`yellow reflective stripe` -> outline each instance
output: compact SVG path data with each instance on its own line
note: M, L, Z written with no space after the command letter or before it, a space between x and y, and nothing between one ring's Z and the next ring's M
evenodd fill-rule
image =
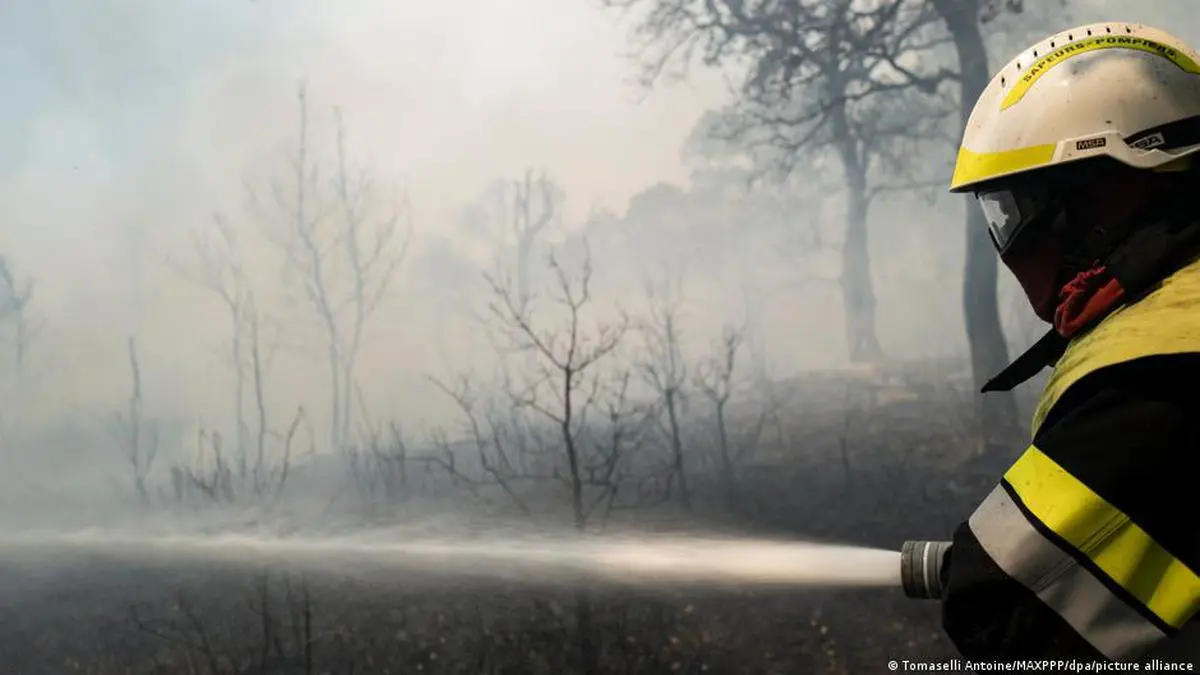
M1047 144L997 152L977 152L964 148L960 148L951 184L951 190L970 184L982 182L992 178L1032 169L1048 164L1053 158L1057 144Z
M1038 449L1032 445L1004 476L1027 509L1050 530L1093 561L1100 570L1125 589L1168 625L1178 628L1185 624L1200 607L1200 577L1159 545L1136 524Z
M1001 111L1020 101L1035 82L1056 65L1074 56L1081 54L1104 49L1129 49L1158 55L1167 59L1186 72L1200 75L1200 65L1189 56L1167 45L1150 39L1128 35L1113 35L1107 34L1068 43L1051 52L1046 54L1026 69L1020 78L1001 102Z
M983 550L1009 578L1025 586L1097 650L1115 660L1142 653L1167 638L1166 634L1102 583L1095 575L1034 527L1003 487L996 487L969 518L968 526Z

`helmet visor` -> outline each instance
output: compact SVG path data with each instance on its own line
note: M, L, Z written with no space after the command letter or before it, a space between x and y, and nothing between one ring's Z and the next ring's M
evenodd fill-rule
M1045 190L1004 188L976 192L977 199L988 225L989 233L998 252L1002 255L1010 251L1018 240L1026 238L1031 232L1030 225L1052 211L1056 210L1057 204Z

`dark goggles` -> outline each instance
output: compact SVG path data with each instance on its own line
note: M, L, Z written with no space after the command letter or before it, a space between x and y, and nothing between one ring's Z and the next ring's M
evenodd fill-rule
M987 222L990 235L997 251L1002 255L1010 251L1016 242L1026 240L1038 230L1042 230L1062 212L1061 202L1053 196L1049 190L1036 185L1025 185L1018 187L976 191L976 197Z

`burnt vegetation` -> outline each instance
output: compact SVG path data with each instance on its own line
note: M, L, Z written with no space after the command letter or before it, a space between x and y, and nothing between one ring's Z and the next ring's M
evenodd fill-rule
M597 213L579 228L564 222L562 189L542 171L522 171L489 189L456 236L489 250L488 260L471 259L439 239L410 251L417 218L405 191L378 183L351 152L341 114L316 115L306 89L297 91L293 144L276 179L248 184L244 206L214 214L170 267L221 307L227 422L204 421L178 443L157 416L143 337L127 337L124 396L102 420L129 513L211 519L291 532L312 516L358 527L412 523L447 515L481 528L548 525L595 537L609 531L717 531L897 547L905 539L946 537L1018 450L1021 431L1016 398L980 405L977 385L1008 358L997 302L995 261L974 207L968 207L963 301L970 352L962 358L903 360L886 353L876 323L879 290L868 240L881 203L897 194L924 195L944 181L962 121L990 72L981 24L1022 13L1021 2L913 0L829 1L603 0L635 11L646 85L655 84L675 66L743 66L739 98L702 120L694 139L712 168L703 180L748 190L745 209L783 211L782 226L751 237L739 228L740 213L712 208L712 198L655 186L636 199L630 214L694 200L685 224L643 229L635 217ZM0 670L7 673L183 673L197 675L411 673L875 673L890 659L925 660L953 654L938 627L937 606L904 600L898 591L643 589L608 586L555 587L407 575L380 579L287 568L133 565L100 558L38 566L0 560ZM437 274L438 320L460 320L486 345L487 367L465 357L427 378L429 393L454 410L454 418L430 429L406 425L402 411L381 411L364 390L365 346L401 297L405 279ZM788 312L787 291L830 284L843 311L845 367L791 374L773 364L763 321ZM0 256L0 374L18 390L42 326L34 284ZM281 355L300 353L324 372L324 398L280 411ZM732 252L765 268L790 259L789 276L770 288L733 282ZM812 225L790 214L824 199L838 199L841 211ZM744 309L715 318L696 298L733 294ZM837 272L827 275L807 258L833 250ZM333 129L330 148L319 147L312 130L318 118ZM255 271L260 249L270 251L279 274ZM0 444L16 410L0 410ZM708 250L686 249L689 235L713 242Z

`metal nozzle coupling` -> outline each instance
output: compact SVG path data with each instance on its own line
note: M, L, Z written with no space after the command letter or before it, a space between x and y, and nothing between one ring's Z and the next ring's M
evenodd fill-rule
M907 597L919 599L940 599L942 594L942 577L941 572L947 552L951 549L951 542L941 541L905 541L901 550L901 577L902 589Z

